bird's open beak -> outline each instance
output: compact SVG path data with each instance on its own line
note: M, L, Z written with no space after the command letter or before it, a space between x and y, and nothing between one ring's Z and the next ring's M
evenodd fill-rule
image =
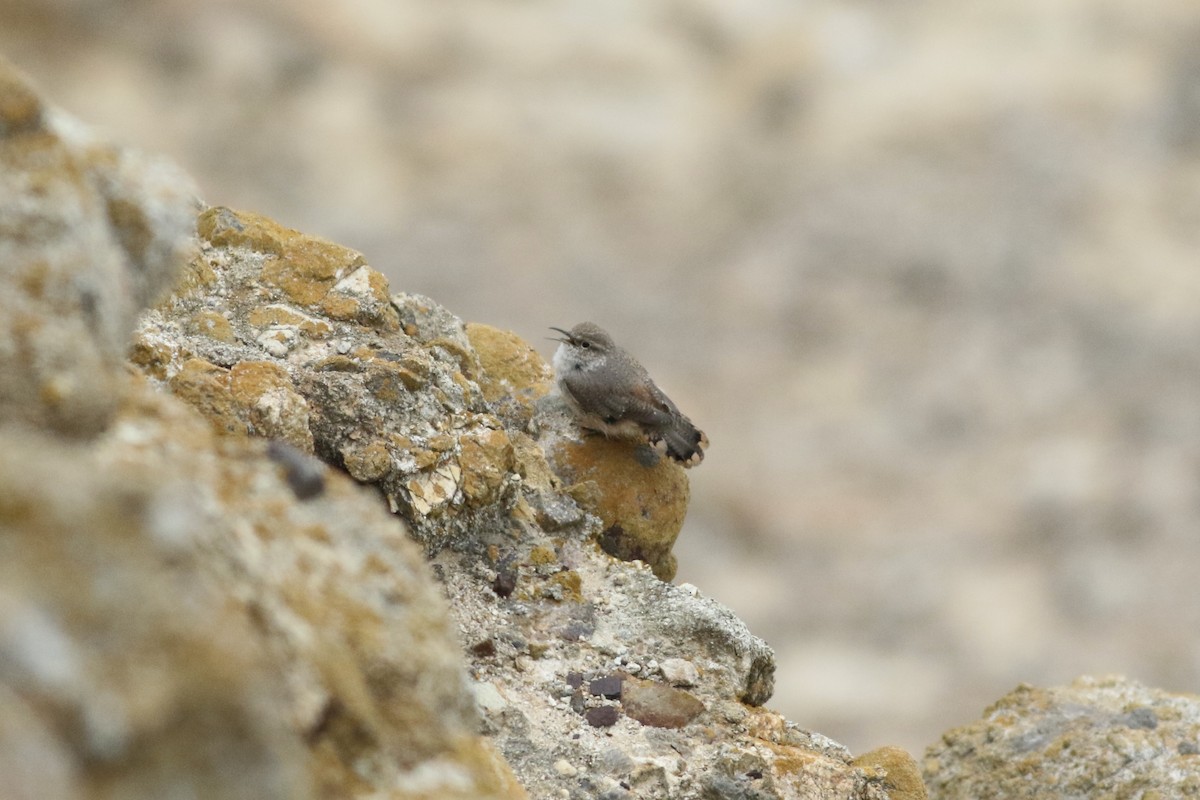
M572 340L569 332L560 328L551 326L550 329L562 334L567 338L552 337L548 337L550 340L562 342L571 342Z

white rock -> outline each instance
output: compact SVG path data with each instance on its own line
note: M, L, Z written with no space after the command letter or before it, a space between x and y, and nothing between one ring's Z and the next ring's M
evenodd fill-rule
M667 682L673 685L688 687L693 686L699 681L699 672L693 663L687 660L678 658L668 658L661 661L660 668L662 673Z
M486 713L495 713L503 710L508 706L508 702L503 696L495 683L489 681L474 683L472 689L477 706Z

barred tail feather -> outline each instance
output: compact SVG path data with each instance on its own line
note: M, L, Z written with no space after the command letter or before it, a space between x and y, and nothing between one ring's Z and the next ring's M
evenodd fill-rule
M708 444L708 440L704 433L691 424L687 419L681 419L679 424L664 433L661 439L656 444L660 451L686 468L698 465L704 459L704 451Z

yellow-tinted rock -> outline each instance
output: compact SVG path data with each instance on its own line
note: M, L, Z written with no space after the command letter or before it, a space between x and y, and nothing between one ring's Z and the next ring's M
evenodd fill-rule
M166 342L137 338L130 349L128 358L132 363L142 368L150 375L159 380L165 380L167 376L167 368L174 356L174 348Z
M386 403L397 403L402 395L420 388L425 382L421 376L399 363L373 357L366 365L367 376L365 380L366 388L376 397Z
M12 70L5 68L0 70L0 136L7 136L36 130L41 127L42 117L42 104L31 88Z
M137 312L173 281L181 265L194 220L190 182L164 163L101 143L82 125L62 113L47 114L41 101L17 71L0 58L0 343L0 418L83 438L102 431L116 409L124 358Z
M302 313L296 310L283 305L277 304L257 307L251 310L247 316L248 322L256 327L263 328L274 325L284 325L296 327L309 337L315 339L323 339L332 333L332 327L328 322Z
M225 207L214 207L205 211L198 220L198 232L200 236L215 245L244 247L271 256L262 266L261 279L264 284L279 290L291 301L304 306L311 306L320 303L337 281L365 263L362 254L321 238L287 228L264 216L250 212L237 212Z
M514 471L521 476L524 485L529 488L542 491L550 491L557 482L543 450L534 439L524 432L516 431L509 433L514 455Z
M927 800L928 794L919 767L912 756L901 748L893 746L885 746L860 755L852 763L866 772L869 777L879 777L888 792L889 800Z
M610 440L597 436L589 436L580 441L562 440L554 450L553 458L563 479L570 484L594 483L596 490L571 493L581 506L601 519L605 528L601 536L601 546L613 556L626 560L643 560L661 580L670 580L675 574L675 560L670 551L684 522L689 498L688 478L682 468L666 459L661 459L652 467L643 466L635 457L633 447L627 442Z
M192 358L186 361L169 383L172 392L197 410L211 422L218 431L226 433L248 433L247 423L238 412L238 405L234 398L230 385L229 371L201 359Z
M218 589L191 543L200 530L210 525L171 494L171 478L140 470L131 451L112 463L97 458L95 448L67 448L49 437L15 437L7 430L0 434L0 533L5 555L0 561L0 627L8 660L0 686L0 753L5 797L119 797L137 800L182 794L195 797L276 799L306 797L305 746L293 729L282 680L263 654L261 630L234 597ZM185 433L141 450L192 454L194 438Z
M295 391L286 369L272 362L257 361L236 363L230 370L230 389L245 418L249 421L254 434L268 438L281 439L309 453L313 451L313 440L309 425L309 410L307 402Z
M230 322L221 314L211 310L203 310L196 313L188 320L187 327L188 332L206 335L218 341L229 343L235 342L235 336Z
M582 585L582 579L578 572L571 570L563 570L550 577L549 581L551 585L559 587L559 599L572 601L578 603L583 602Z
M460 459L462 470L462 491L467 502L476 505L487 503L497 498L507 476L513 469L513 448L506 431L481 429L462 437Z
M531 413L536 400L548 393L552 385L553 371L530 345L514 333L478 323L470 323L465 326L466 333L477 354L482 372L477 381L486 400L493 403L507 396L522 404Z
M392 459L387 447L383 443L373 442L360 448L348 449L343 452L343 461L346 469L352 477L359 481L368 482L374 481L387 474L392 467Z
M390 300L388 282L384 275L363 265L335 284L329 294L324 297L320 305L321 312L332 319L354 322L389 332L399 330L399 317Z

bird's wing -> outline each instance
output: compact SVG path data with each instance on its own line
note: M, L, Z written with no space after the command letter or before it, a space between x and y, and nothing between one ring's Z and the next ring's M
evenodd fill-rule
M621 387L617 390L606 390L589 372L571 373L564 382L567 389L583 411L596 415L607 421L629 420L646 426L659 427L667 425L678 413L669 399L651 381Z

